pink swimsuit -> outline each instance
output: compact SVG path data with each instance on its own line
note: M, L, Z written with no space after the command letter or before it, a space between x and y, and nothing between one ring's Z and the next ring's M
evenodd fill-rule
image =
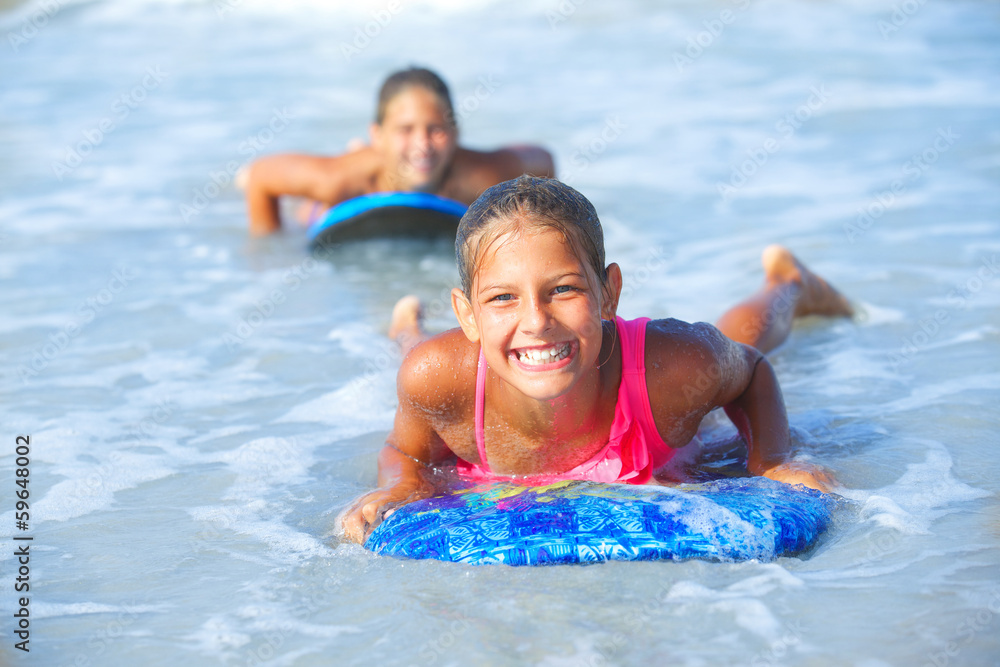
M565 480L586 480L598 482L618 482L634 484L645 484L652 478L652 474L672 457L674 450L663 441L658 432L651 411L645 379L644 363L646 318L627 321L616 317L616 325L621 346L622 362L622 373L615 413L608 444L589 460L564 473L537 475L515 478L519 482L540 485ZM485 359L481 350L477 374L475 417L476 440L480 462L479 466L459 458L458 467L463 476L477 480L508 480L512 478L492 473L487 462L484 438L484 414L486 367Z

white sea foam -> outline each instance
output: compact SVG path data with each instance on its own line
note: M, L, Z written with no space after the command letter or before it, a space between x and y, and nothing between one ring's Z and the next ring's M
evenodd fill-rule
M769 641L779 638L785 630L784 625L764 601L782 591L804 587L803 581L777 564L755 565L753 570L758 573L721 589L710 588L690 581L678 582L671 587L666 599L678 604L697 603L711 610L730 616L737 625Z
M302 421L324 423L336 428L337 436L346 438L369 432L389 428L395 408L395 369L387 368L355 379L343 387L296 406L278 420L282 422Z
M230 495L240 503L191 508L190 515L194 520L207 524L200 529L196 543L209 550L218 550L236 557L246 557L252 562L278 564L288 567L313 557L328 557L334 552L314 535L293 528L285 523L284 518L289 511L286 505L261 501L248 501L242 489L235 489ZM227 535L235 535L251 538L251 543L268 550L258 556L256 549L242 556L238 555L239 551L227 546Z
M220 453L215 460L226 463L237 476L238 486L236 493L243 494L236 497L248 498L275 485L287 484L302 480L306 476L313 461L311 448L304 446L296 439L276 438L267 437L253 440L232 450Z
M112 506L116 492L135 488L144 483L167 477L176 471L172 461L168 462L164 457L127 453L120 453L101 464L91 465L77 463L74 467L74 478L56 483L43 497L34 504L35 515L39 521L66 521Z
M905 533L930 533L935 521L945 515L960 510L954 505L990 496L990 492L970 486L955 479L951 472L953 461L946 447L940 443L929 441L913 441L914 447L923 447L927 450L923 462L909 464L900 478L888 487L874 491L843 489L839 493L859 503L859 519Z
M958 395L1000 389L1000 373L993 373L967 377L942 380L931 385L921 385L913 389L908 397L885 404L882 408L891 412L906 412L916 410L940 403L942 398L953 399Z
M215 616L206 620L196 632L189 634L185 638L192 643L199 652L228 660L235 658L237 650L249 644L253 638L251 634L241 631L240 627L224 617Z
M57 603L41 601L32 603L32 617L37 619L70 616L98 614L111 614L120 617L124 616L133 617L138 614L161 612L169 609L169 605L155 604L137 604L113 605L91 602L67 603Z
M996 25L982 3L924 3L892 33L894 1L731 5L566 2L540 6L455 1L408 4L386 25L368 26L387 1L267 3L263 0L68 0L23 44L11 43L46 2L30 2L0 13L4 48L0 264L4 377L0 414L9 434L30 434L33 617L46 618L66 641L45 644L55 664L70 664L80 655L108 667L148 662L243 665L280 630L284 641L263 664L392 663L467 620L469 630L451 636L463 652L439 651L441 662L564 664L605 660L611 664L924 664L989 603L972 593L992 587L997 544L992 498L1000 491L992 407L999 397L996 281L974 282L983 259L998 251L995 111L1000 105ZM251 159L240 143L263 130L277 105L297 117L254 153L332 153L366 131L380 79L411 60L442 71L461 109L462 142L486 150L522 141L545 144L604 219L608 261L620 262L627 279L621 314L710 321L761 284L760 249L783 242L862 305L855 322L805 322L773 357L796 427L800 453L859 482L815 552L774 563L618 563L590 568L465 568L378 558L352 545L326 543L334 513L374 485L379 433L391 428L399 359L383 332L393 303L407 289L435 301L454 274L449 249L368 244L321 262L293 290L288 273L307 268L305 232L291 224L276 237L248 241L242 193L211 181L231 162ZM961 136L852 243L844 230L950 125ZM25 382L16 371L101 292L120 263L138 276ZM157 63L169 75L61 180L52 165L78 146ZM894 367L889 356L940 308L951 318L909 363ZM718 191L769 137L781 143L728 199ZM141 609L123 636L96 655L87 638L132 609ZM995 637L976 632L952 662L987 663L998 653ZM830 97L787 137L778 126L824 84ZM309 618L292 618L304 597L336 580ZM342 48L367 28L376 36L348 61ZM193 219L178 210L205 189L211 196ZM665 251L664 270L640 275L654 248ZM0 536L16 531L11 504L0 507ZM0 456L7 480L16 464L11 440ZM625 125L613 142L600 136L610 117ZM708 28L724 8L735 13L717 36ZM674 59L692 44L702 51L682 68ZM666 599L650 600L650 580L670 589ZM444 302L432 326L454 324ZM273 312L265 302L277 289L286 298ZM253 317L246 340L226 339Z
M346 352L358 357L365 358L374 356L373 351L372 340L378 340L380 336L371 325L361 322L348 322L340 325L329 332L327 338L340 344ZM392 347L386 338L384 349L377 351L389 354L395 350L394 357L400 357L396 348Z

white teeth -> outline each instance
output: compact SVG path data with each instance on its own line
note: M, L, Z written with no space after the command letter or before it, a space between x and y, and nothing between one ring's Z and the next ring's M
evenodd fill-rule
M570 349L570 344L565 344L544 349L535 349L518 352L519 360L524 363L532 365L539 365L553 362L564 358L569 355Z

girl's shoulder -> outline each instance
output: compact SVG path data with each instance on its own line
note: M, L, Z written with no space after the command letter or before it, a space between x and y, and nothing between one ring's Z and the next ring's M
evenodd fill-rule
M704 322L690 323L674 319L651 320L647 323L645 343L645 365L647 372L647 383L651 389L660 388L665 390L684 385L704 375L716 376L732 362L742 355L741 347L726 337L714 326Z
M649 320L647 323L645 340L647 359L651 353L662 354L692 353L697 354L708 353L728 346L728 340L714 325L704 322L691 323L671 318Z
M517 177L526 171L519 156L516 152L506 149L491 151L482 151L459 147L456 151L450 177L445 184L445 190L442 194L470 203L476 199L486 189L501 182Z
M480 345L468 340L460 328L456 328L428 338L412 348L402 362L397 381L399 397L428 412L457 412L464 405L473 405Z

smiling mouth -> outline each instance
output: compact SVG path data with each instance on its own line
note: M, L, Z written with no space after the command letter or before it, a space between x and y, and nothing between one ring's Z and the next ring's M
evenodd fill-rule
M543 348L517 349L512 350L512 354L523 364L531 366L539 366L552 363L563 359L569 356L572 350L572 344L567 342L558 344Z
M430 171L436 166L436 160L428 156L423 157L411 158L407 160L410 167L419 171Z

